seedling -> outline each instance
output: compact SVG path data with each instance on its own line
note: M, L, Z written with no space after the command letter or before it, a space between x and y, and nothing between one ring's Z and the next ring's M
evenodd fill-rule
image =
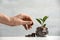
M41 26L45 27L46 25L45 21L47 20L48 16L44 16L43 18L36 18L36 19L41 25Z
M47 29L45 21L47 20L48 16L44 16L43 18L39 18L35 19L42 25L39 27L37 27L36 32L36 36L39 37L45 37L48 33L48 27Z

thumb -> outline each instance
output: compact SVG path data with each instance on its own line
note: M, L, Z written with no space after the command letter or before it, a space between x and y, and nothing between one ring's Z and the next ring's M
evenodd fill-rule
M32 24L32 21L23 21L23 24L27 24L28 25Z

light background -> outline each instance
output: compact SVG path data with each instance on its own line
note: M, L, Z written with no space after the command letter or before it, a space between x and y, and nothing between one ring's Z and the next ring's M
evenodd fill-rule
M34 24L31 30L26 31L23 26L18 26L12 27L2 24L0 24L0 37L3 36L4 37L17 36L25 36L26 34L30 34L34 32L35 32L37 27L41 25L34 19L41 17L40 18L46 15L49 16L48 20L46 21L47 25L47 26L49 29L49 34L47 35L52 36L60 36L60 0L0 0L0 12L4 13L5 15L12 16L16 15L20 13L25 13L31 15L33 19L34 23Z

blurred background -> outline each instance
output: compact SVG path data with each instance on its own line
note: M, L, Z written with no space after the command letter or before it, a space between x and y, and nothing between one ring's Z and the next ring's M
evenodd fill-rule
M0 37L7 37L20 36L24 36L28 34L30 34L34 32L35 32L37 27L41 25L34 19L39 18L41 18L46 15L46 16L50 16L49 17L46 22L47 26L49 30L49 34L47 35L52 36L60 36L60 0L0 0L0 12L5 14L6 15L10 16L14 16L21 13L25 13L30 15L31 16L32 16L34 22L34 26L33 24L32 29L28 30L25 30L23 26L20 25L20 26L11 27L7 25L1 24L0 25Z

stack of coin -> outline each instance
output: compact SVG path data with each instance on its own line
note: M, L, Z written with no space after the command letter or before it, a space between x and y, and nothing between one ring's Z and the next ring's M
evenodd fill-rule
M36 32L36 36L39 37L46 37L44 36L48 34L48 28L44 27L37 27Z
M30 34L26 35L26 37L35 37L35 33Z
M26 37L37 37L35 36L40 37L45 37L48 33L48 28L46 27L37 27L36 32L37 33L34 33L26 35Z

